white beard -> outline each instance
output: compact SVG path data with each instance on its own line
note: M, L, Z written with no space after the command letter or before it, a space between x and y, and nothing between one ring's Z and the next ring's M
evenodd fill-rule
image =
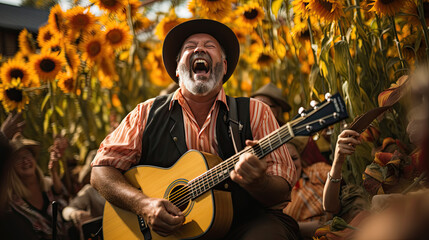
M195 80L191 78L191 70L187 69L185 64L180 64L178 68L179 70L179 84L183 83L186 89L193 94L199 96L204 96L211 92L217 85L219 81L223 82L223 74L222 63L217 63L213 70L210 74L208 79L204 78L205 79L195 79Z

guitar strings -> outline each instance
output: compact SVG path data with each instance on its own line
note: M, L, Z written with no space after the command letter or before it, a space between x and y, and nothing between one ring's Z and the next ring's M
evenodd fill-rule
M213 186L226 179L227 177L219 182L219 168L223 169L223 165L227 165L228 172L238 161L239 156L246 152L252 151L256 155L260 156L264 155L263 150L267 148L269 144L270 150L265 154L266 155L273 151L283 144L283 139L290 137L288 129L284 127L281 127L261 140L260 146L255 152L255 148L251 147L244 150L236 154L232 157L206 172L191 181L177 192L171 195L170 201L174 203L176 206L180 206L187 202L192 198L189 191L190 187L193 194L194 185L203 183L204 190L199 189L203 194L206 190L207 185L207 190L210 189L210 183L211 181ZM322 118L309 122L310 125L333 116L332 114ZM276 134L277 134L279 138L275 138L274 141L263 141L270 138ZM297 130L301 130L307 127L305 126L300 126L295 128ZM212 177L218 177L217 183L215 183L216 180ZM179 202L175 203L176 199Z
M210 185L209 180L213 178L214 174L218 179L220 174L215 174L220 167L223 171L223 165L226 165L226 169L230 172L231 166L234 166L239 159L239 155L243 154L243 153L252 151L254 153L259 156L261 156L262 148L265 148L268 143L264 138L260 140L261 142L259 145L262 147L255 151L254 148L248 148L235 155L231 158L223 162L217 166L211 169L205 173L192 180L179 191L173 194L169 198L169 200L174 203L176 200L180 200L174 205L181 206L185 202L189 201L190 198L189 193L189 185L194 189L193 185L199 184L201 186L201 182L203 184L204 190L201 190L201 187L199 187L201 192L205 192L206 188L209 189ZM289 137L288 130L286 127L282 127L266 137L272 136L276 134L285 135L282 137ZM281 139L277 139L272 143L278 144L278 141L282 142ZM181 197L186 197L183 199L177 199Z

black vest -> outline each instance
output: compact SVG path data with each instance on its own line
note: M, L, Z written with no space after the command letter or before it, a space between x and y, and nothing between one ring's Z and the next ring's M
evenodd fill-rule
M143 136L142 143L142 153L139 165L152 165L167 168L172 166L183 154L189 150L186 145L184 126L183 121L182 108L178 102L174 101L170 110L169 108L173 94L161 96L156 98L150 110ZM234 211L233 226L242 219L249 219L258 211L263 209L262 205L257 201L246 191L234 182L228 179L228 185L232 195ZM218 146L218 156L224 160L235 154L229 131L228 114L226 106L221 102L220 108L216 124L216 135ZM237 106L238 118L243 127L239 134L242 142L242 146L245 146L245 139L253 139L250 125L249 102L249 98L236 98ZM218 189L222 189L225 183L220 183Z

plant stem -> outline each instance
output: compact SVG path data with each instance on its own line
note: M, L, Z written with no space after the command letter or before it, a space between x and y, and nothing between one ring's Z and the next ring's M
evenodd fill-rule
M397 33L395 21L394 16L390 16L389 18L391 22L393 32L394 36L394 41L395 41L399 56L399 57L401 64L402 68L405 69L405 63L403 57L402 50L400 44L399 38L398 37L398 33Z
M425 48L426 52L427 64L429 64L429 41L428 30L428 26L427 26L424 14L423 4L423 0L419 0L419 3L417 7L418 11L419 19L421 23L423 32L424 33L426 49Z
M52 82L48 82L48 88L50 96L51 96L49 100L50 101L50 105L52 113L51 118L52 118L52 122L53 138L54 139L58 132L56 124L55 112L54 101L55 100L54 95L56 94L54 94Z

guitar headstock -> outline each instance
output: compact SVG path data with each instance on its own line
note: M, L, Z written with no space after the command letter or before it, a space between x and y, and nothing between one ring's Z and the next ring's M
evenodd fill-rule
M339 93L337 93L331 96L327 94L326 100L318 104L312 101L310 105L314 108L307 110L300 109L298 115L294 118L292 126L293 133L297 136L306 136L310 135L327 127L344 119L348 118L348 115L345 103Z

